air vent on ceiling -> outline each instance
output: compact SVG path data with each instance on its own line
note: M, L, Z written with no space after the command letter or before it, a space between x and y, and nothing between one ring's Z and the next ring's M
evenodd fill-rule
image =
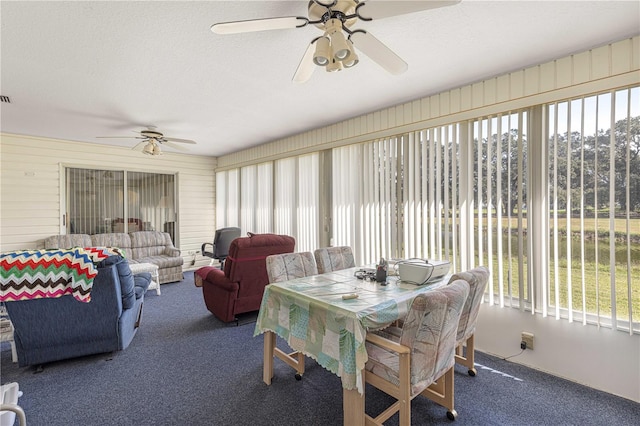
M7 103L11 103L11 101L9 97L8 96L0 95L0 102Z

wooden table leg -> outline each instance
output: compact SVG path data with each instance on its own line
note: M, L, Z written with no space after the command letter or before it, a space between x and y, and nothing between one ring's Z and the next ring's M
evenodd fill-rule
M267 385L271 385L271 380L273 376L274 358L274 351L276 339L276 334L270 331L266 331L264 334L264 343L263 366L263 380Z
M365 426L365 417L364 413L365 401L364 395L359 393L357 389L348 390L343 388L343 400L344 426Z

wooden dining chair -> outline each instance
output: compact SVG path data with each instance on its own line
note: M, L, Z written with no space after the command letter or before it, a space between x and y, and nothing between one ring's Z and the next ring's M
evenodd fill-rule
M474 337L479 310L482 299L489 280L490 273L489 269L483 266L480 266L467 271L457 273L452 276L449 283L452 283L458 280L464 280L469 284L470 292L462 312L457 331L456 363L467 367L469 376L475 376L477 372L474 366Z
M465 280L456 280L452 284L420 294L415 298L399 333L390 333L386 330L367 333L365 344L368 356L364 374L365 381L398 400L375 418L365 414L367 425L381 425L398 411L400 426L411 426L411 402L417 395L422 395L447 408L447 417L453 421L457 416L454 406L454 360L457 329L462 311L469 292L469 286Z
M353 253L351 247L347 246L340 246L336 247L327 247L314 250L314 255L319 274L355 267L355 263Z
M276 283L318 274L318 270L312 252L299 252L273 255L266 257L266 266L269 283ZM274 339L269 346L273 351L271 358L276 357L289 365L296 370L295 379L301 380L305 367L304 353L296 351L288 353L275 346L275 335L271 333L269 338ZM266 373L273 377L273 371ZM274 369L272 361L270 369Z

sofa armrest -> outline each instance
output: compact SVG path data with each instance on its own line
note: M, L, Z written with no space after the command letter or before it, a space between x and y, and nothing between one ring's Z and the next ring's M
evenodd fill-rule
M179 257L181 253L182 252L178 249L174 247L168 247L166 248L165 249L164 254L170 257Z
M210 268L207 273L206 277L203 281L203 286L209 285L213 285L222 289L229 292L234 292L238 291L239 287L238 283L230 281L225 275L223 271L216 268Z
M142 297L146 293L151 282L152 278L151 274L147 272L143 272L138 274L134 275L134 283L135 298L138 299Z

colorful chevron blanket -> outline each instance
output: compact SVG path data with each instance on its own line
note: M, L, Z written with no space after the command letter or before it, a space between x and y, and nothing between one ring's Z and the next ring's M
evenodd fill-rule
M12 301L42 298L55 298L70 294L76 299L82 302L90 302L92 285L97 272L92 259L83 248L75 248L71 249L37 250L25 250L0 254L0 301Z
M110 256L117 255L126 258L125 251L117 247L85 247L84 249L87 254L96 265L103 260Z

